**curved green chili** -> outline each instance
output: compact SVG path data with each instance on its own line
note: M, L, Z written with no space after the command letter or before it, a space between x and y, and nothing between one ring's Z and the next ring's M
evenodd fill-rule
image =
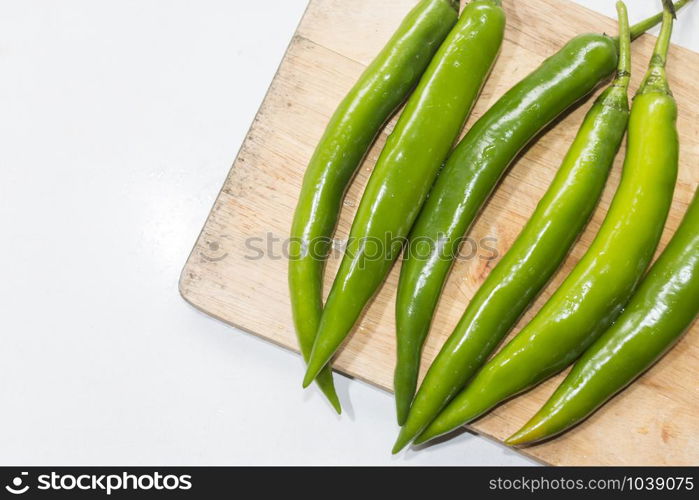
M610 327L630 298L652 258L661 236L671 204L677 176L679 147L676 125L677 107L668 87L664 67L672 28L673 16L666 2L663 25L648 73L634 100L629 122L627 152L621 181L599 233L586 253L564 282L527 326L494 357L488 362L460 394L454 398L417 439L416 443L426 441L471 421L505 400L535 385L568 366Z
M670 349L693 322L699 312L699 195L695 194L694 199L673 238L648 274L616 323L586 351L570 373L538 413L520 430L507 440L507 444L516 445L527 444L549 438L567 430L586 418L655 363L666 352Z
M290 259L288 276L293 317L302 355L308 361L322 311L322 291L324 263L330 248L330 238L335 227L346 188L381 128L413 89L435 53L457 20L458 0L422 0L406 17L391 39L365 71L337 108L324 133L307 168L291 229ZM337 411L341 411L340 403L335 391L330 367L317 378L319 386Z
M617 67L618 49L615 39L602 35L587 34L575 38L509 91L475 124L454 151L436 182L411 232L411 241L433 243L426 253L411 251L402 263L396 302L397 353L398 357L394 382L399 423L403 425L415 390L423 343L426 337L445 282L464 237L483 205L506 170L522 149L553 120L589 93ZM433 410L417 410L409 429L402 431L403 436L396 445L398 449L434 416ZM655 22L659 22L662 16L655 16L632 27L631 39L638 37ZM679 9L690 0L683 0L676 5Z
M328 362L352 328L364 308L386 277L402 248L402 243L413 223L443 162L457 137L491 69L504 37L505 15L499 0L475 0L466 6L457 24L439 50L409 101L386 145L370 178L353 223L346 252L324 309L304 382L306 387Z
M627 91L630 73L630 44L628 19L624 10L620 16L620 56L616 80L598 99L588 113L555 178L529 221L508 252L491 272L469 304L459 323L431 365L410 410L410 416L396 444L396 452L421 432L485 361L489 355L539 293L559 266L587 222L598 202L626 130L629 112ZM396 369L396 397L402 396L401 405L409 404L416 383L421 347L427 332L428 321L419 311L400 306L413 306L420 295L403 296L398 293L398 363ZM405 379L400 379L401 370Z

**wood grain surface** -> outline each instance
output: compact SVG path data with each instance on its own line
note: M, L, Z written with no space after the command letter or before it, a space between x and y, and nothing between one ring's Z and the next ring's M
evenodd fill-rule
M194 306L234 326L297 351L289 305L284 247L304 170L333 110L417 0L312 0L181 275L180 289L184 298ZM699 328L696 324L675 349L628 389L565 437L521 451L546 463L560 465L699 464ZM587 101L549 130L513 166L470 233L471 240L449 278L424 352L423 373L457 322L469 300L495 263L492 247L500 256L509 248L552 179L591 102ZM616 33L616 22L565 0L504 1L508 16L506 38L499 60L468 123L467 128L507 90L572 37L585 32ZM334 365L336 369L390 391L394 364L394 299L399 268L398 264L342 350ZM669 61L669 78L680 109L681 162L679 181L661 249L677 226L699 182L699 95L695 89L699 70L699 54L674 46ZM500 441L512 433L534 413L562 379L560 375L500 407L470 428ZM530 319L583 254L599 228L619 180L622 158L620 153L598 211L561 269L514 331ZM378 139L348 192L336 236L339 241L345 238L364 187L394 120ZM656 38L646 35L633 44L634 68L632 90L637 89ZM328 261L326 294L342 255L337 249ZM299 386L304 370L299 362Z

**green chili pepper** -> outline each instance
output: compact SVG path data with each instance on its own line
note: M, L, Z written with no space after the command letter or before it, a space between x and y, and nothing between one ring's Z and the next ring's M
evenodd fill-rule
M500 0L474 0L466 6L458 22L441 47L408 102L373 171L358 209L351 231L346 252L324 309L304 382L305 388L328 362L353 327L364 308L386 277L402 248L402 244L416 217L442 164L459 133L492 67L504 37L505 17Z
M410 410L410 416L396 445L396 452L424 428L465 384L521 316L560 265L596 207L626 130L629 112L627 92L630 74L630 46L628 18L622 6L620 18L620 57L616 80L598 99L588 113L555 178L529 221L508 252L491 272L471 301L457 326L430 367ZM410 404L415 386L422 342L427 333L426 321L411 321L401 311L401 304L414 303L415 294L403 303L398 298L398 360L395 383L397 402L401 405ZM419 336L411 328L417 324L421 327ZM401 347L404 343L411 349L406 355ZM399 380L400 372L410 376Z
M394 383L399 424L404 424L415 391L423 343L426 337L445 282L465 235L501 177L520 151L536 137L549 123L587 95L618 66L618 41L605 35L587 34L575 38L509 91L474 125L454 151L436 182L411 232L411 245L402 265L396 301L397 361ZM417 409L408 429L403 431L404 436L414 437L438 409ZM632 40L662 19L661 14L633 26L629 32ZM432 242L426 253L412 242ZM470 373L464 373L464 377L455 377L462 388ZM439 406L445 404L444 395L437 397ZM677 4L679 9L685 1Z
M648 73L634 100L629 121L627 152L621 181L600 231L586 253L561 286L528 325L492 359L481 370L460 394L454 398L414 442L421 443L454 429L476 418L505 400L535 385L568 366L610 327L630 298L652 258L661 236L671 204L677 176L679 146L676 126L677 106L669 90L664 69L672 29L673 13L671 3L666 1L662 28Z
M621 390L656 362L674 344L693 322L699 312L699 195L695 194L695 198L673 238L648 274L616 323L586 351L571 372L539 412L519 431L506 441L512 445L528 444L554 436L570 428L589 416L616 393Z
M329 252L331 235L335 227L346 188L381 128L413 89L439 47L457 21L458 0L422 0L407 16L386 46L367 68L336 110L307 168L291 231L289 274L290 293L294 322L302 354L305 360L309 358L322 312L322 290L324 263ZM339 414L342 409L333 384L331 371L329 367L317 378L318 384Z

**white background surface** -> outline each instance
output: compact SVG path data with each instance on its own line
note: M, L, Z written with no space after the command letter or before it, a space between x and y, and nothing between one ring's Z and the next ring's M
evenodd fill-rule
M0 225L2 229L0 295L0 402L0 464L525 464L529 461L512 451L469 433L418 453L411 451L394 458L388 454L396 433L392 397L363 383L339 377L339 388L347 414L335 418L318 393L300 390L302 371L299 357L206 317L185 304L177 292L178 275L306 6L306 0L106 1L0 0ZM699 7L692 5L682 14L674 40L699 51ZM659 9L659 0L629 2L634 21ZM614 0L580 0L582 4L613 15Z

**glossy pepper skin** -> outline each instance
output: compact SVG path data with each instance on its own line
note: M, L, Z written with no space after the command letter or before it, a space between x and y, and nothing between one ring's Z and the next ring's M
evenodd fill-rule
M330 247L330 239L337 221L343 198L347 187L379 131L412 90L441 44L457 20L458 2L447 0L422 0L407 16L388 43L364 72L334 113L307 168L292 225L288 279L294 322L304 361L309 358L322 310L322 292L324 264ZM330 367L318 377L318 384L339 414L341 408L334 387Z
M509 250L491 272L471 301L455 329L431 365L410 410L410 416L396 445L396 452L424 429L452 397L460 391L512 327L556 271L587 222L598 202L626 130L629 114L627 90L630 70L628 22L622 24L622 46L617 79L597 100L588 113L555 178L529 221ZM419 363L420 350L429 322L426 311L401 310L401 306L416 307L415 294L405 297L398 294L398 345L411 343L407 359L398 358L397 375L401 370L410 372L410 386L396 377L396 395L398 399L400 384L404 384L405 400L412 399ZM423 282L428 283L430 268L424 267L419 270L424 274ZM420 328L420 335L410 333L416 325ZM430 296L436 300L436 294Z
M489 361L460 394L456 396L417 439L416 443L426 441L471 421L507 399L537 384L568 366L610 327L632 295L655 252L670 208L677 176L679 147L676 125L677 107L665 79L664 65L672 26L672 14L666 11L662 32L647 76L634 100L629 122L627 152L621 181L601 229L589 249L561 286L528 325L494 357Z
M397 357L394 385L399 425L404 425L415 391L423 343L428 333L443 287L463 239L480 210L503 174L520 151L549 123L594 89L601 81L612 73L617 64L617 41L604 35L587 34L575 38L526 78L510 90L474 125L449 158L411 232L411 242L433 242L427 253L413 244L402 265L396 303ZM431 411L418 409L409 428L402 432L406 439L431 417ZM632 40L662 20L661 13L635 25L629 31ZM679 10L688 0L676 3Z
M437 174L460 131L493 65L504 37L505 15L499 0L475 0L465 7L458 22L441 47L409 100L372 173L353 223L346 251L323 312L304 383L305 388L328 362L353 327L364 308L386 277L402 248L402 240L407 236Z
M649 368L673 346L694 321L699 311L699 194L695 198L673 238L648 274L616 323L588 349L567 377L539 412L519 431L506 441L512 445L528 444L549 438L567 430L583 420Z

